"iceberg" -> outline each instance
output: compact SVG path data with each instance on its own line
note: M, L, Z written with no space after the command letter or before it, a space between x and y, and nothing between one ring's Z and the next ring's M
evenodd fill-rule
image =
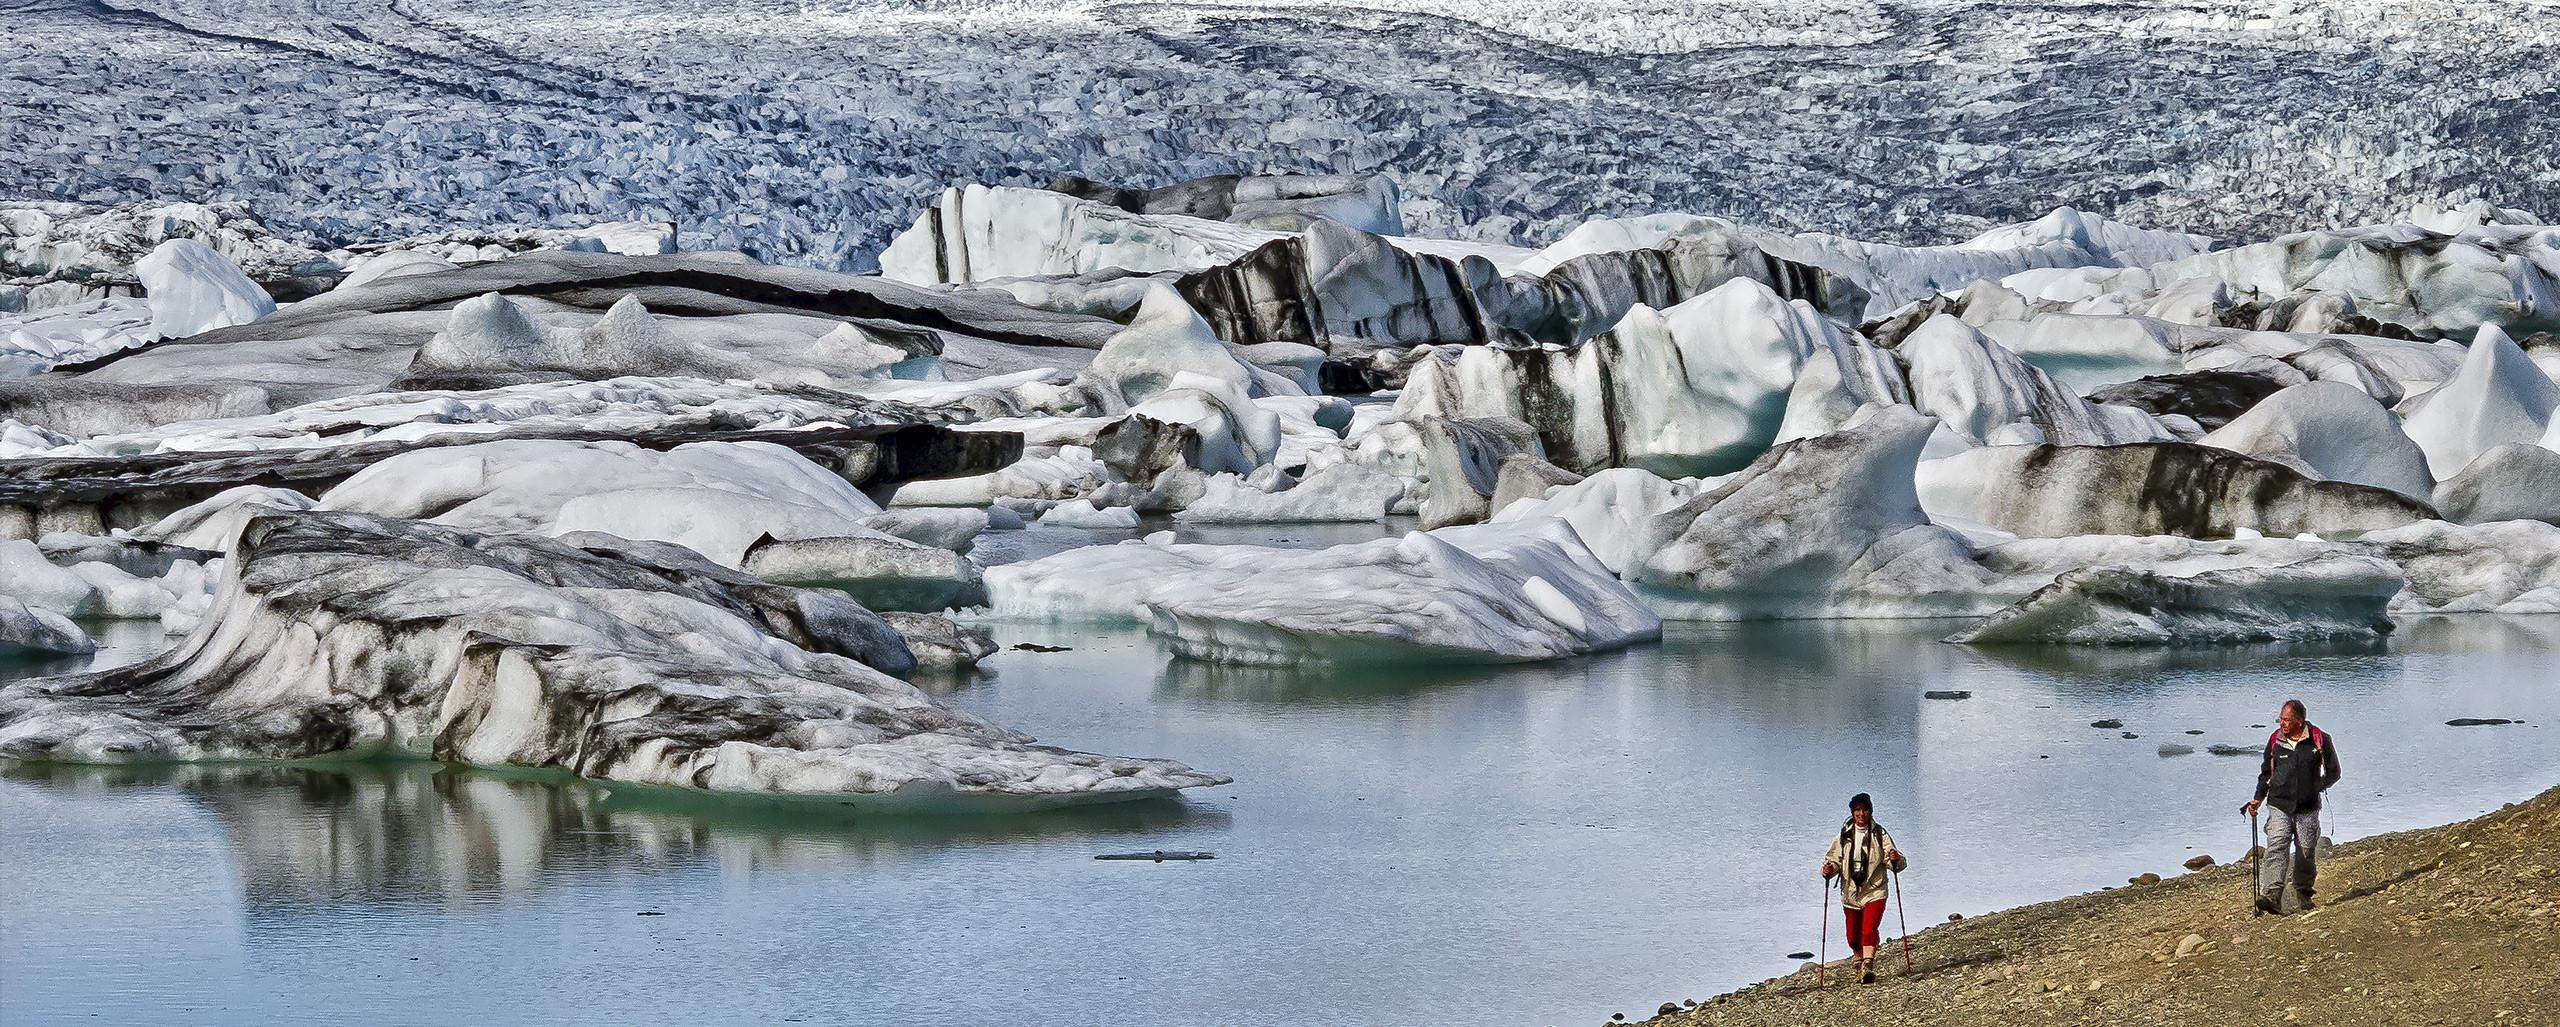
M2375 486L2423 500L2433 492L2426 454L2401 428L2398 419L2361 389L2333 381L2313 381L2280 390L2195 442L2283 464L2315 478Z
M762 539L800 540L836 536L884 536L862 525L861 519L882 509L848 482L789 449L769 443L691 442L660 453L630 443L511 440L406 452L367 467L320 497L318 508L424 520L481 532L535 532L552 535L591 530L630 539L676 542L734 569Z
M2174 534L2198 538L2228 538L2245 529L2277 537L2311 533L2327 538L2385 529L2438 516L2425 501L2384 488L2339 481L2316 480L2284 465L2194 443L2161 442L2111 446L2000 445L1980 448L1919 464L1916 479L1921 501L1931 515L1982 524L2025 537Z
M274 759L373 754L557 770L609 781L727 795L873 805L967 799L1039 804L1144 798L1228 780L1169 761L1101 756L1058 749L944 706L880 668L914 666L907 645L886 622L839 596L758 582L671 545L586 536L483 535L426 523L328 511L264 514L245 527L212 614L179 648L138 665L0 687L0 755L67 762Z
M2395 565L2373 557L2331 553L2277 566L2221 569L2180 576L2134 567L2094 567L2066 571L2053 583L1947 639L1951 642L1985 644L2020 642L2111 645L2293 641L2382 636L2394 628L2387 609L2404 582Z
M2508 335L2493 325L2481 325L2454 376L2436 389L2405 403L2401 412L2405 429L2425 453L2429 468L2438 480L2453 478L2483 452L2507 443L2535 444L2550 428L2555 408L2560 408L2560 387L2538 367Z
M1179 655L1213 662L1337 664L1444 661L1475 663L1530 662L1618 648L1659 637L1660 621L1637 597L1589 555L1570 527L1555 518L1411 533L1401 538L1311 550L1172 543L1169 533L987 569L991 614L1008 618L1100 620L1143 623Z
M1875 407L1843 430L1778 445L1742 471L1650 520L1628 574L1676 619L1736 619L1943 615L1975 612L1989 577L1960 533L1932 523L1913 487L1913 466L1940 422L1909 407Z
M224 256L194 239L180 238L165 242L134 264L134 270L147 291L152 308L152 332L162 338L181 338L214 329L252 322L276 311L276 303Z

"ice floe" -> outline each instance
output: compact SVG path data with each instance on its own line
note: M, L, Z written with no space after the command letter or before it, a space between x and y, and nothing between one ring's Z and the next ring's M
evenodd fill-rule
M0 688L0 751L19 758L90 762L167 759L265 759L384 753L484 764L559 769L598 779L726 793L823 799L974 797L1066 801L1146 797L1226 780L1167 761L1096 756L1031 744L1025 736L944 707L878 667L911 668L915 659L891 625L839 596L769 584L720 568L679 547L586 536L557 541L530 535L484 536L436 525L333 512L271 513L248 526L212 616L177 649L139 665Z

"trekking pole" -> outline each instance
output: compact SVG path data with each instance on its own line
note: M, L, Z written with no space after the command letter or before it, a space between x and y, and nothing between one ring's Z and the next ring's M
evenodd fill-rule
M2252 862L2246 885L2253 901L2260 896L2265 850L2257 813L2253 811L2248 814L2250 823L2250 848L2246 851L2258 853Z
M1909 942L1907 919L1899 886L1898 871L1893 871L1888 867L1894 889L1894 902L1901 934L1901 944L1906 961L1906 974L1912 973L1914 968Z
M1818 921L1821 933L1820 953L1817 964L1817 988L1824 987L1827 973L1827 943L1830 908L1829 898L1831 883L1830 877L1825 876L1823 880L1823 890L1821 915Z

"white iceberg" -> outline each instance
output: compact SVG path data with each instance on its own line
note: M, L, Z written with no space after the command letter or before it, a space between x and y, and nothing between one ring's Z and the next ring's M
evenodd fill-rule
M2424 499L2434 490L2425 452L2401 429L2399 421L2379 403L2355 387L2332 381L2313 381L2283 389L2197 441L2206 445L2284 464L2321 479L2376 486Z
M630 443L510 440L407 452L371 465L321 496L319 508L425 520L481 532L533 532L552 535L591 530L634 540L658 540L682 544L727 567L738 567L749 550L763 538L790 540L876 534L859 522L881 508L849 483L788 448L768 443L691 442L660 453Z
M2480 326L2454 377L2436 389L2405 403L2401 411L2405 429L2425 453L2428 464L2437 479L2450 479L2486 450L2508 443L2535 444L2550 429L2555 408L2560 408L2560 387L2536 365L2510 337L2494 325Z
M276 311L276 303L229 260L203 243L188 237L167 241L135 263L134 270L148 294L152 312L152 331L161 338L181 338L213 329L249 323Z
M1145 624L1179 654L1199 659L1235 663L1525 662L1616 648L1659 637L1660 619L1591 556L1563 521L1546 519L1499 525L1479 525L1317 550L1174 544L1168 532L1112 546L1078 549L985 572L994 616L1022 618L1123 620Z

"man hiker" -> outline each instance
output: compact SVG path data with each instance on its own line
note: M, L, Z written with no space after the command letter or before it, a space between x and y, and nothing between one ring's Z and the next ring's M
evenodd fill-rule
M2322 792L2341 778L2333 739L2307 721L2307 708L2298 700L2286 700L2279 709L2278 724L2264 750L2254 798L2241 809L2253 817L2263 804L2268 810L2255 905L2262 912L2281 914L2283 884L2289 875L2300 907L2309 908L2314 890Z
M1848 940L1853 951L1859 982L1873 983L1872 963L1879 940L1889 881L1888 871L1900 872L1907 864L1888 832L1874 822L1870 795L1861 793L1851 797L1849 818L1828 848L1821 869L1825 879L1839 875Z

